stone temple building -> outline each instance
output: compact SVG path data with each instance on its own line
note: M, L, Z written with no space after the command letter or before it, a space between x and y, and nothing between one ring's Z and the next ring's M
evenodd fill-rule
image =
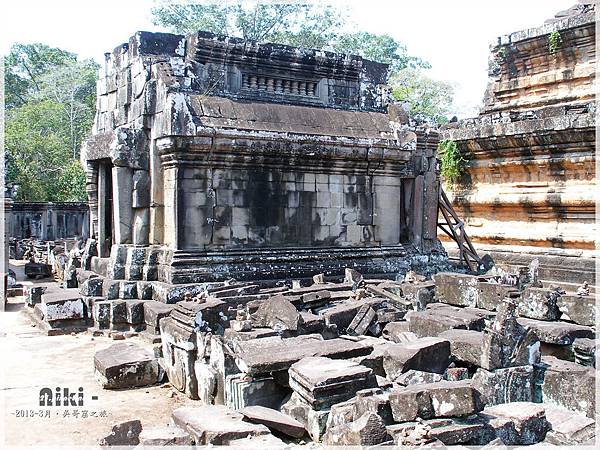
M488 85L480 116L450 124L442 132L443 139L454 140L467 163L463 178L453 189L454 205L467 226L467 232L483 251L489 251L497 262L510 259L526 263L526 254L540 259L545 278L576 282L595 280L593 254L598 231L595 222L595 201L597 197L595 143L596 112L594 83L596 66L595 1L584 0L538 27L517 32L498 38L491 51Z
M140 32L108 54L98 83L97 110L92 135L82 148L82 161L87 169L87 189L91 214L91 235L97 240L97 258L87 257L87 268L114 279L156 280L172 284L191 283L214 280L300 278L320 273L339 275L349 266L367 274L396 273L406 268L411 255L430 254L440 249L436 234L438 187L435 153L439 136L425 128L408 128L403 111L388 103L387 66L358 57L270 44L258 44L202 32L185 37L171 34Z

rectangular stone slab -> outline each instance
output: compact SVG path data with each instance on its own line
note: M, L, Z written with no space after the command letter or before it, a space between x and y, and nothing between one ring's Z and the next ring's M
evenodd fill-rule
M564 320L571 321L577 324L587 326L594 326L596 322L596 305L594 296L562 295L557 301L558 308L562 314L560 319Z
M50 322L58 320L81 319L85 319L85 310L83 301L77 289L66 289L56 292L46 293L42 294L40 307L44 315L44 319Z
M594 332L592 328L580 325L559 321L550 322L523 318L519 318L518 322L522 325L532 329L540 341L551 344L564 345L570 345L577 338L594 338Z
M271 338L266 338L249 341L239 342L235 358L237 364L240 370L249 374L257 374L281 370L287 370L291 365L307 356L325 356L336 359L347 358L369 354L372 350L372 346L339 338L327 340L307 339L299 337L278 340Z
M594 417L595 411L595 370L569 361L561 360L551 356L544 356L539 366L542 371L541 378L542 382L541 386L543 401L549 403L582 413L590 417Z
M479 331L460 329L452 329L439 334L439 338L447 339L450 343L451 355L459 361L477 366L481 366L481 354L484 338L484 333Z
M393 344L386 346L383 361L383 366L387 377L391 380L396 378L403 373L411 369L439 373L443 373L450 362L450 344L447 340L434 337L426 337L403 343Z
M152 354L136 344L121 342L99 351L94 355L94 365L97 378L105 389L118 389L145 386L158 382L159 374L158 361Z
M173 411L172 418L175 425L185 430L193 436L197 445L226 445L231 441L248 437L266 435L271 434L266 426L243 421L243 415L224 406L218 405L206 405L208 406L190 407L182 407Z
M274 409L268 408L261 406L248 406L237 411L240 413L248 420L255 423L262 424L271 429L275 430L292 437L299 438L305 434L305 428L300 422Z

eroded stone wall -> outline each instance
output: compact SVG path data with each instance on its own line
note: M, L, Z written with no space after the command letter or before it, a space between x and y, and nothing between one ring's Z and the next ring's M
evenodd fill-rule
M501 248L521 246L524 252L554 248L575 256L587 255L594 249L597 230L595 223L596 182L594 81L595 53L595 4L581 3L541 27L514 33L501 38L492 49L489 83L480 117L451 124L442 132L443 138L456 141L460 151L467 161L464 176L451 190L454 205L467 225L467 232L476 242ZM559 44L551 46L551 33Z

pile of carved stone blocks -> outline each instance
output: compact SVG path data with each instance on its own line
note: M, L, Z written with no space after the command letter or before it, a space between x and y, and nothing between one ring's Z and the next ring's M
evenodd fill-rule
M375 445L385 443L411 445L438 442L448 445L481 445L488 444L521 445L539 442L565 444L591 443L593 438L595 401L593 356L595 347L594 328L575 322L579 316L593 317L593 310L565 315L563 298L569 296L553 288L535 287L536 282L525 279L506 285L501 277L440 273L431 281L397 282L365 279L349 270L343 283L326 283L318 276L310 287L264 289L239 283L236 294L231 286L212 287L200 298L177 304L171 315L160 320L165 370L173 386L206 406L173 412L173 420L193 436L202 436L196 443L241 443L254 439L266 444L280 438L297 439L297 435L282 436L281 429L296 430L299 423L311 439L333 445ZM208 405L226 405L229 409L217 409L232 426L223 431L207 422L181 419L207 413ZM268 412L242 414L250 407L266 407Z

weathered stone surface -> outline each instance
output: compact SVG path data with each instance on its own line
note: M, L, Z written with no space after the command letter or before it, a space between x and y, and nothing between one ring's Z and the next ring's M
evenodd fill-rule
M43 278L51 276L51 266L47 264L41 263L31 262L27 262L24 267L25 276L28 278ZM77 281L75 277L75 286L67 286L70 287L76 287Z
M401 289L403 297L407 300L412 303L414 310L420 311L426 308L426 306L434 301L435 288L435 284L432 280L427 282L403 283Z
M452 329L439 334L439 338L445 339L449 341L451 354L454 360L477 366L481 366L482 351L485 333L471 330L459 329Z
M339 359L365 355L372 351L372 347L358 342L354 342L344 339L335 339L323 340L320 335L306 335L287 339L271 338L263 338L252 341L236 342L236 363L241 370L250 374L258 374L287 369L296 362L307 356L321 356Z
M339 333L344 333L360 309L362 307L366 305L375 308L383 303L384 299L369 298L365 298L358 301L354 300L341 302L335 304L327 307L319 312L319 315L323 316L327 325L335 325Z
M95 372L97 381L106 389L121 389L145 386L157 383L159 379L159 369L158 362L154 356L145 350L133 343L118 343L95 353L94 360Z
M505 445L530 445L543 441L547 433L551 428L550 424L546 419L544 407L538 404L527 402L515 402L486 407L479 416L485 419Z
M484 331L484 337L482 349L481 367L488 370L506 367L529 365L538 362L540 356L539 349L540 345L536 335L528 328L517 321L516 316L516 304L511 298L505 298L498 310L496 318Z
M54 291L42 294L42 302L40 306L45 320L49 322L62 320L85 319L85 308L84 303L77 289L66 289L58 291Z
M534 319L551 321L558 320L561 314L557 302L561 296L556 290L536 287L527 287L521 294L518 305L518 314L523 317Z
M173 446L189 446L193 443L190 434L178 427L174 426L164 426L162 427L144 427L139 436L139 442L142 447Z
M518 291L516 287L512 285L500 284L496 282L488 282L479 280L476 286L477 290L476 307L482 309L492 311L496 311L502 302L503 298L516 294Z
M266 408L262 406L248 406L237 411L246 418L246 419L254 423L262 424L273 430L275 430L291 437L300 438L305 434L304 426L296 420L274 409Z
M293 331L297 331L299 327L302 323L302 319L295 306L282 296L273 296L267 300L263 301L254 315L256 323L255 326L270 327L281 332L285 330Z
M551 426L551 430L547 434L544 443L552 444L561 446L583 444L587 445L592 444L595 436L595 421L592 419L582 414L576 413L567 409L544 404L546 418Z
M414 384L432 383L444 380L443 376L437 373L427 372L415 370L409 370L401 375L395 379L395 382L401 385L406 386Z
M574 356L575 362L582 365L586 366L595 367L596 351L599 345L598 340L594 339L582 338L578 338L573 341L572 348Z
M494 405L513 402L534 402L535 373L533 366L521 366L519 367L514 367L498 369L491 371L479 368L475 373L472 379L473 386L482 394L483 401L487 405Z
M243 421L243 415L237 412L229 410L226 406L212 405L211 406L189 407L182 407L173 411L172 418L175 425L187 431L193 438L197 445L226 445L231 441L248 437L265 435L269 434L268 428L260 424L255 424Z
M417 422L407 422L389 426L386 428L393 437L395 445L404 448L446 448L446 446L453 446L452 448L463 449L461 445L481 445L486 444L492 440L494 436L494 432L484 423L476 419L462 418L454 418L450 419L438 419L424 420Z
M478 281L478 277L471 275L461 274L446 272L441 272L434 275L433 279L435 283L435 296L438 301L452 305L476 307L478 294L476 286Z
M174 306L160 302L149 300L143 302L143 309L144 321L147 327L152 331L159 332L159 321L164 317L169 316L170 312L173 310Z
M517 321L522 325L530 328L541 342L552 344L563 345L572 344L576 338L594 338L594 332L592 328L580 325L560 321L552 322L521 318Z
M248 449L259 449L261 450L273 448L281 448L286 446L285 442L271 434L266 435L250 436L244 438L232 440L228 442L227 447L230 448L238 448L243 450Z
M472 308L459 308L442 304L430 304L426 310L422 311L412 311L407 314L406 318L409 323L409 330L420 337L432 336L436 336L445 331L452 329L466 329L480 331L484 328L486 319L494 315L488 311Z
M114 425L110 433L106 436L102 438L98 442L100 446L134 446L140 443L139 437L142 430L142 425L140 420L131 420Z
M589 295L585 296L571 295L561 295L557 302L558 308L562 314L560 319L563 320L570 321L580 325L589 326L595 326L596 322L596 308L595 297Z
M164 368L170 383L178 390L183 392L191 398L198 399L197 381L195 374L194 365L197 355L196 334L191 328L183 326L171 317L164 317L159 323L162 345Z
M438 373L443 373L450 362L450 345L449 341L438 338L431 337L427 338L422 338L406 343L387 346L385 351L383 363L384 369L388 378L392 380L411 369Z
M370 369L351 361L337 360L321 357L307 357L292 365L289 370L289 379L290 387L302 398L316 410L328 409L334 404L345 401L353 397L359 390L376 386L375 376Z
M480 393L474 388L470 380L464 380L455 382L443 381L426 384L417 384L408 386L404 388L391 391L389 397L393 417L396 422L404 422L413 421L418 417L422 418L443 417L454 417L470 415L483 409Z
M357 391L354 401L351 401L352 411L351 419L349 421L358 419L367 413L375 413L382 419L385 424L389 424L393 423L393 418L390 405L388 392L384 392L381 388L373 388Z
M381 444L392 440L386 429L385 424L380 416L374 413L366 413L359 418L349 423L336 426L327 430L324 437L324 442L327 445L340 446L369 446Z
M594 417L595 413L595 371L589 367L585 367L575 363L558 359L550 356L544 356L539 366L542 373L540 382L543 402L552 404L583 413L589 417Z
M225 404L233 409L238 409L250 406L260 406L273 409L279 408L279 407L289 393L289 389L276 382L273 376L258 376L250 377L245 374L235 374L225 376ZM198 378L199 388L200 392L206 388L201 384L202 380Z

